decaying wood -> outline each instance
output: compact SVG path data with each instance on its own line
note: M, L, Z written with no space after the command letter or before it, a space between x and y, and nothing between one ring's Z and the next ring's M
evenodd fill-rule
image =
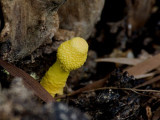
M43 44L47 49L38 50L42 52L50 53L56 50L60 43L59 40L63 40L63 41L75 36L80 36L85 38L89 37L92 31L94 26L99 19L104 5L104 0L93 0L92 2L89 0L68 0L63 6L62 4L67 0L46 0L48 1L40 0L4 0L0 0L0 8L1 6L0 12L2 12L0 20L4 24L0 26L0 52L1 58L10 61L14 61L29 55ZM59 13L56 12L60 6ZM61 20L59 24L59 22L59 15ZM63 30L59 29L59 25ZM53 36L54 38L55 41L53 41Z
M105 0L67 0L65 4L62 6L60 8L58 12L60 20L60 28L72 31L74 31L76 36L80 36L86 39L90 36L93 30L94 26L100 18L101 13L104 5Z
M1 32L0 37L1 46L1 53L3 57L3 59L7 59L12 61L23 57L32 53L32 52L46 41L51 40L57 30L59 26L59 22L58 18L57 9L65 0L46 0L48 1L40 0L12 0L14 1L8 0L0 0L0 3L2 8L4 23L4 27Z
M126 0L126 2L128 9L127 16L127 20L128 26L127 24L128 31L128 35L130 36L132 32L133 31L134 31L144 26L147 21L149 18L152 12L153 6L155 4L155 0Z

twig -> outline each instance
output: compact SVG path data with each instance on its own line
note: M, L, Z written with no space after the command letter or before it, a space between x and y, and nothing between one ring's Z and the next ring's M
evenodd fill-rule
M82 93L89 92L91 92L99 90L111 89L118 90L123 90L132 91L136 93L144 96L148 96L149 95L145 95L137 92L151 92L160 93L160 91L158 90L147 90L141 89L129 88L125 88L111 87L101 87L103 88L99 88L90 90L83 91ZM68 94L56 97L55 99L62 99L68 97L70 97L75 95L77 94L75 94L69 93L71 94ZM160 99L160 97L157 96L155 97ZM152 97L154 96L150 96L148 97ZM76 93L78 94L80 93Z
M132 91L145 92L153 92L160 93L160 91L156 90L146 90L142 89L130 88L125 88L111 87L103 87L101 88L96 89L92 90L89 91L103 90L108 89L122 90Z

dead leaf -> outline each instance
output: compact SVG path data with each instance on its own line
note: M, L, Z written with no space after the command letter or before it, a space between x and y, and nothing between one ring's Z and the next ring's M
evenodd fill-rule
M24 71L11 64L4 61L0 59L0 65L8 71L12 76L19 77L23 78L24 84L25 86L31 90L33 90L33 91L35 94L36 95L43 100L43 101L48 102L54 101L53 97L40 85L37 81Z
M130 75L135 75L133 76L137 75L141 75L146 73L159 67L160 65L160 54L158 54L154 56L145 60L142 62L132 67L126 69L123 71L127 71Z
M151 73L139 75L135 75L134 78L139 79L151 77L155 75L156 73L157 72L153 72Z
M79 94L85 91L96 89L102 87L106 84L107 81L109 76L106 76L106 77L100 80L94 82L84 87L72 92L71 93L67 95L63 95L56 97L55 96L55 100L59 99L64 98L67 96L73 96L77 94Z
M160 75L158 76L153 78L135 87L133 88L138 88L151 84L156 82L160 80Z
M96 62L110 62L122 64L131 65L136 65L141 62L145 60L140 59L128 58L124 58L118 57L120 58L102 58L96 59Z

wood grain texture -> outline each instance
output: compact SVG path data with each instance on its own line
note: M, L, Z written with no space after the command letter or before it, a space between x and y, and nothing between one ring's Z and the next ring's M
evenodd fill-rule
M31 53L46 41L51 40L59 27L59 21L57 12L57 8L66 0L46 0L48 1L40 0L0 0L0 4L2 8L3 17L4 21L4 26L0 34L1 49L0 50L1 54L3 57L3 59L8 59L6 60L12 61L17 60L31 54Z

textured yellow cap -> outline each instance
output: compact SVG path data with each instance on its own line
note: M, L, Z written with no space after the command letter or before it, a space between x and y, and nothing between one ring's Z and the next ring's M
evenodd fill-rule
M82 66L86 60L87 56L88 49L88 45L86 41L83 38L77 37L73 38L72 39L65 42L60 45L57 52L57 59L60 61L61 65L60 65L65 71L69 71L74 70Z

